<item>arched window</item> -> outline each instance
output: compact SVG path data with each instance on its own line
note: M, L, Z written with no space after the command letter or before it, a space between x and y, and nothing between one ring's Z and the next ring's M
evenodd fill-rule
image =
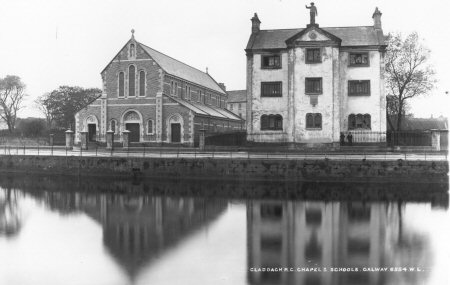
M119 84L118 89L119 89L118 92L119 92L118 96L120 97L124 97L124 72L120 72L119 74L118 81L118 86Z
M117 133L117 121L114 119L113 118L110 122L110 130L114 132L115 133Z
M141 70L139 74L139 96L145 96L145 86L146 76L145 71Z
M149 135L153 134L153 120L148 120L147 123L147 134Z
M261 118L261 130L283 130L283 119L281 115L262 115Z
M128 81L129 88L129 92L128 96L135 96L135 72L136 74L135 68L132 64L129 68L129 83Z
M322 118L321 113L307 113L306 116L306 129L321 129L322 127Z
M360 129L371 129L371 118L370 114L350 114L348 117L348 128L349 130Z
M130 44L130 46L129 53L130 57L135 57L135 46L134 44Z

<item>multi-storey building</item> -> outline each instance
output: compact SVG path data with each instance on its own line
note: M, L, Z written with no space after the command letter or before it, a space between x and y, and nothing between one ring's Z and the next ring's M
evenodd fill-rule
M373 14L374 25L370 26L340 27L321 27L315 23L312 13L310 23L305 28L291 29L260 30L260 21L256 13L252 19L252 32L246 48L247 62L247 137L248 141L265 142L311 143L339 143L341 133L353 132L367 135L367 143L371 138L378 142L385 141L386 122L384 80L383 76L384 66L385 40L381 25L381 13L377 8ZM369 136L375 133L380 136Z
M101 73L103 84L103 93L101 97L76 114L76 142L80 142L80 131L87 131L89 141L105 141L106 131L111 130L115 132L115 141L122 141L122 131L129 130L129 142L160 143L169 143L194 145L198 143L199 131L203 129L210 133L219 133L238 130L243 128L243 120L226 109L227 94L222 86L218 83L208 74L179 61L136 41L133 30L132 37L106 67Z
M240 117L244 119L246 118L246 108L247 94L246 90L234 90L232 91L228 91L227 109L229 110Z

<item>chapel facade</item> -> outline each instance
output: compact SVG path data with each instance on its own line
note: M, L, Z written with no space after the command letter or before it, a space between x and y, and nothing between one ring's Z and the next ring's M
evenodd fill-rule
M114 132L114 141L121 142L123 138L123 130L129 131L129 143L198 145L200 130L210 134L238 131L244 128L244 121L236 115L226 109L227 94L224 85L216 82L210 75L162 53L139 42L134 37L134 30L132 37L104 69L101 73L103 85L103 91L100 97L75 115L76 126L75 144L80 142L80 132L88 132L88 141L106 142L106 133L109 129Z
M311 21L305 28L289 29L260 30L260 21L256 13L252 19L252 31L246 48L247 64L247 105L246 120L248 141L265 142L309 144L322 143L339 144L343 134L351 133L364 142L384 143L386 139L386 105L384 83L384 57L386 46L381 24L381 13L377 7L373 15L373 26L339 27L321 27L316 22L317 8L310 9Z

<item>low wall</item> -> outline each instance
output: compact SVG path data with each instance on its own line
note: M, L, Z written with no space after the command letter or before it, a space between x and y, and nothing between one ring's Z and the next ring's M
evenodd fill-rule
M185 178L248 180L281 180L304 181L370 181L371 179L393 181L448 182L448 161L412 161L396 160L388 161L352 160L261 160L253 159L249 160L208 158L204 159L158 158L73 157L43 156L2 156L0 158L0 172L46 173L93 176L117 176Z

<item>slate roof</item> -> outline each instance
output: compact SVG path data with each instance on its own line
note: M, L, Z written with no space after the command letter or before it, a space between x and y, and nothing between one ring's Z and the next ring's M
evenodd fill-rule
M226 119L242 121L242 119L228 110L219 108L215 106L208 105L204 105L200 103L189 101L182 100L178 98L166 95L167 97L188 108L197 114L201 115L210 116L222 119Z
M437 129L438 130L448 130L448 123L447 118L416 118L406 117L402 119L401 128L402 131L416 131L421 130L421 131ZM390 119L393 125L396 126L397 120L395 116L391 116ZM388 130L391 130L390 124L387 124Z
M341 46L356 47L358 46L385 45L384 38L381 31L377 30L372 26L356 26L354 27L319 27L323 30L334 35L342 40ZM285 29L261 30L257 33L251 36L246 49L283 49L287 48L285 41L305 29L301 28L298 29Z
M141 43L138 43L160 66L167 73L180 78L197 84L208 88L222 94L226 94L225 92L210 75L186 64L162 53L151 48Z
M246 96L247 96L246 90L234 90L230 91L227 91L228 95L227 103L238 102L246 102L247 100Z

